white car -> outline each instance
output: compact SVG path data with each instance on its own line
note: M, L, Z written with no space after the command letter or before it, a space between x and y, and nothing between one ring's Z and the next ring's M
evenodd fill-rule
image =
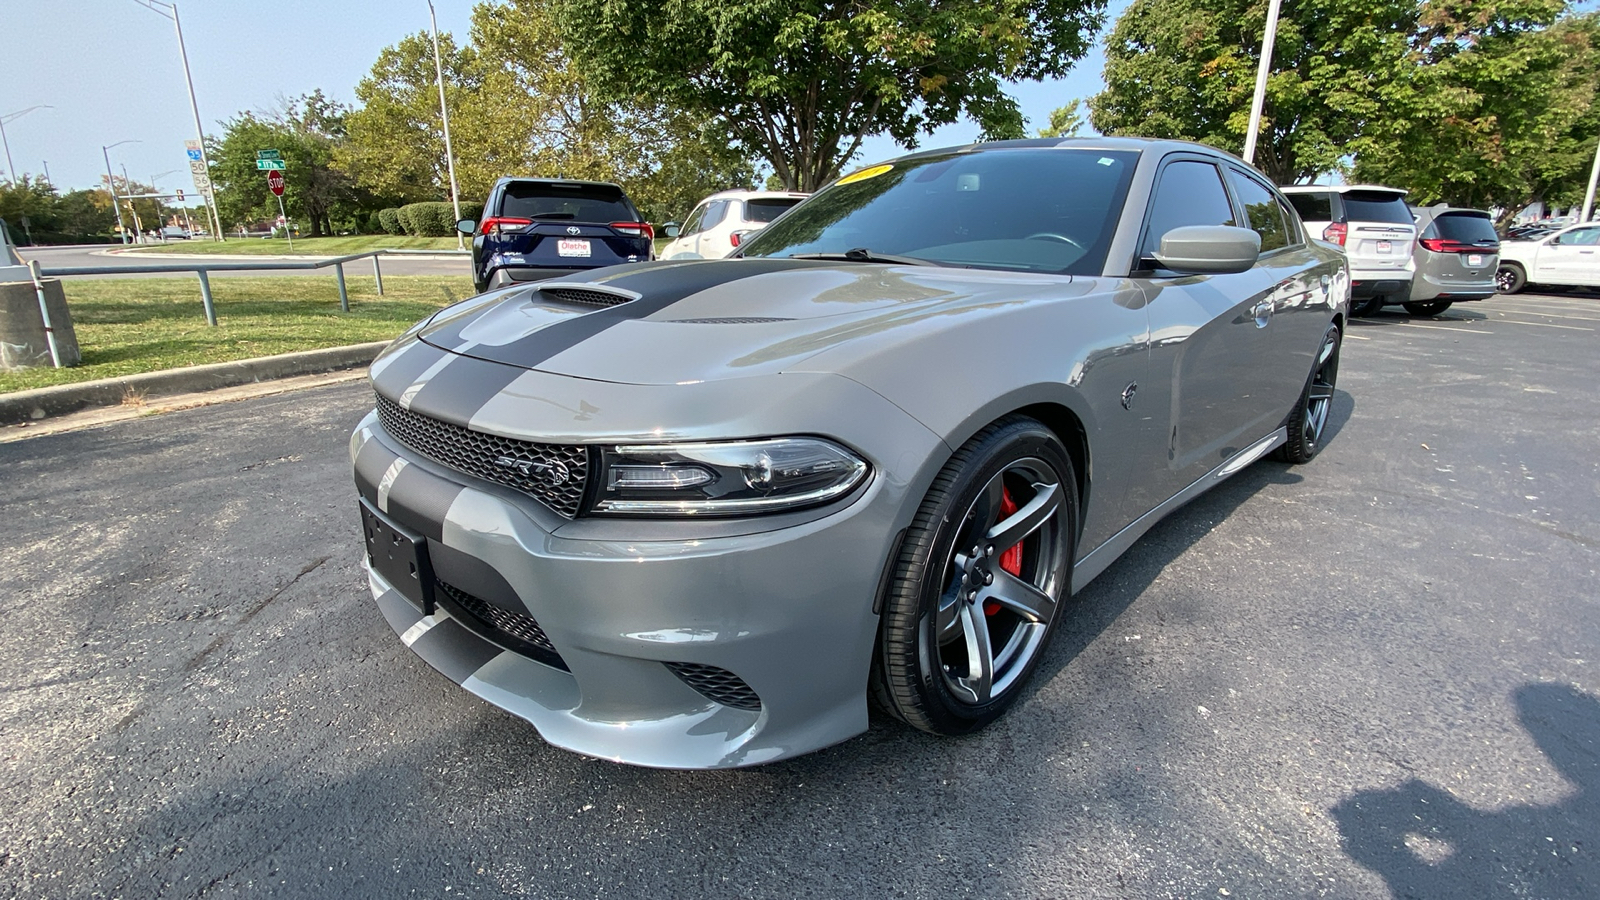
M707 197L696 206L678 233L671 232L674 226L668 225L665 232L674 239L656 254L659 259L725 258L737 248L744 237L762 228L809 195L804 193L753 191L724 191Z
M1311 185L1282 187L1282 192L1299 213L1309 234L1343 247L1349 263L1353 301L1352 316L1373 315L1387 303L1408 302L1416 272L1412 252L1417 231L1411 210L1405 203L1406 190L1374 185Z
M1502 241L1496 281L1499 291L1508 294L1518 293L1529 283L1565 286L1600 287L1600 221L1571 226L1534 241Z

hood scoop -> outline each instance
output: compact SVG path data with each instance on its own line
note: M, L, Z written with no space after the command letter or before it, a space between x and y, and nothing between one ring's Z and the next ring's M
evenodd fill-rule
M631 302L640 298L640 294L603 285L588 283L557 282L540 285L536 291L543 300L566 304L576 304L589 307L609 307Z

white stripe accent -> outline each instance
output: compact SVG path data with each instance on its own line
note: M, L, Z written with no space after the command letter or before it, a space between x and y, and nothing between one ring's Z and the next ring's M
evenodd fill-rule
M412 645L443 619L435 615L430 615L424 617L407 629L401 636L402 641L408 648Z
M390 492L399 474L409 465L408 461L402 458L396 458L387 469L380 480L377 490L377 501L380 512L389 513L388 502Z

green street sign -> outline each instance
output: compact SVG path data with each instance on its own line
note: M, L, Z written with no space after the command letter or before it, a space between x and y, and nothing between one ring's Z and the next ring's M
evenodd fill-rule
M280 159L257 159L256 164L258 170L286 170L286 162Z
M258 160L279 160L282 158L279 150L275 149L256 150L256 156Z

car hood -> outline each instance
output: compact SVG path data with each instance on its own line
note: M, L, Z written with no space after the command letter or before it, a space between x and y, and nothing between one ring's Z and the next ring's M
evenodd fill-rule
M1094 280L1062 276L950 268L782 259L735 259L663 262L599 269L580 278L562 279L485 294L439 312L419 332L420 339L445 351L518 367L593 380L641 384L689 383L780 372L802 360L851 340L893 341L900 329L916 327L936 317L979 314L986 309L1014 306L1034 299L1085 293Z

